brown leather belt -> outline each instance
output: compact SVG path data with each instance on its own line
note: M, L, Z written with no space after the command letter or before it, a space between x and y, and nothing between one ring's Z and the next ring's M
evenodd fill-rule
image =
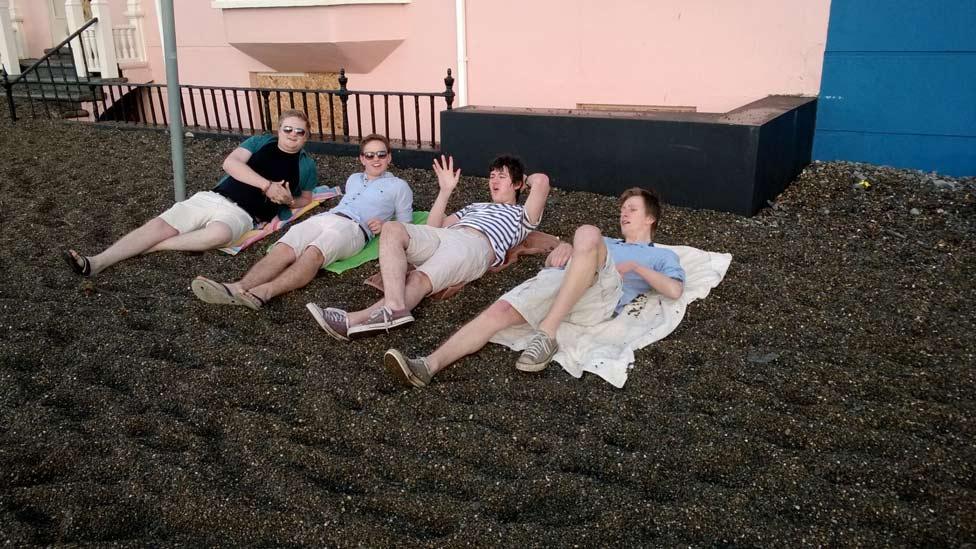
M370 242L370 237L366 229L355 220L348 215L343 213L337 212L333 212L333 215L339 216L345 218L354 222L360 230L364 237L366 243Z

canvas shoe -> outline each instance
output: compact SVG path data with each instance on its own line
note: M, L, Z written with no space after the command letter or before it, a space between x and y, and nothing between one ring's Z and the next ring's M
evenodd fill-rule
M536 330L530 339L526 348L516 361L516 369L526 372L538 372L544 370L552 359L558 349L558 345L555 339L550 337L544 332L540 330Z
M399 351L395 349L388 349L384 356L384 365L389 372L404 385L416 387L424 387L429 384L432 378L430 371L425 358L409 359Z
M341 341L349 341L348 332L348 321L346 312L342 310L330 307L323 309L314 303L307 303L306 307L312 315L321 328L332 337Z
M383 306L375 311L361 324L350 327L347 332L348 338L374 335L379 332L385 331L387 332L392 329L414 321L414 318L408 309L393 311L387 307Z

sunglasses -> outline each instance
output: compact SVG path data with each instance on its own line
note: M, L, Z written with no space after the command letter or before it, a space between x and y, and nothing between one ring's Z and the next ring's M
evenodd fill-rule
M376 157L381 159L386 158L389 153L385 151L369 152L362 152L361 155L367 159L372 159Z
M308 132L303 128L297 128L290 126L281 126L281 131L287 134L291 134L293 132L298 136L303 136Z

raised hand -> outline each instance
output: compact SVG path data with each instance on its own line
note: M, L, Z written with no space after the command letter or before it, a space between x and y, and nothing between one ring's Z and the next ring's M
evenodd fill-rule
M456 187L459 181L461 172L460 169L454 170L453 157L446 157L441 154L440 161L435 157L433 164L433 168L438 179L438 183L441 191L451 193Z

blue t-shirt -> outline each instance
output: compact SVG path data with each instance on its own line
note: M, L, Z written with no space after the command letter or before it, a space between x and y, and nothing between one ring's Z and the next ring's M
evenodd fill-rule
M389 173L385 172L375 179L367 182L365 171L350 175L345 186L345 193L339 203L328 212L333 213L342 213L357 222L370 237L374 236L367 224L369 220L374 218L386 221L393 219L403 223L410 223L412 219L412 190L405 181Z
M627 243L620 239L604 237L604 241L615 264L633 261L645 267L661 273L683 283L685 279L685 273L680 264L677 254L670 250L655 247L653 243ZM622 283L623 293L615 309L615 314L619 314L623 307L632 301L639 295L653 289L637 272L628 272L622 276Z

